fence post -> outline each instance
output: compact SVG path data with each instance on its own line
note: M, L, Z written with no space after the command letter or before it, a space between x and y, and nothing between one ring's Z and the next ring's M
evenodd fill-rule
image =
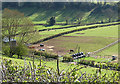
M34 71L33 82L35 79L35 74L34 63L34 51L33 53L33 71Z
M24 57L24 75L23 79L25 80L25 76L26 66L26 54Z
M59 70L59 55L57 58L57 65L58 75L60 75Z
M33 70L34 68L34 52L33 54Z
M41 65L41 52L40 54L40 67Z
M3 63L1 59L0 64L0 83L2 83L3 79L3 75L1 71L2 71L2 69Z

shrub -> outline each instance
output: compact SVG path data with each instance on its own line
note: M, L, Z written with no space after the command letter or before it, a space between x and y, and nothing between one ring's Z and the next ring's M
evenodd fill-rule
M65 62L73 62L73 58L69 56L64 56L62 61Z
M91 61L91 65L94 66L95 62L96 61Z
M57 59L58 55L46 52L40 51L35 51L35 53L34 54L39 56L43 56L47 58L50 58Z
M10 48L10 46L6 44L7 45L3 45L2 50L4 55L5 54L7 56L12 57L15 53L15 49L16 51L15 47Z
M18 59L20 55L21 60L23 55L28 55L28 49L24 44L20 43L18 43L18 45L16 47L15 54L18 55Z

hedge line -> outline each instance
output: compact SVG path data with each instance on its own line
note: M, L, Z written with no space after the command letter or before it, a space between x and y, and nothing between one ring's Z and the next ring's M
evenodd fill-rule
M86 60L81 60L77 63L79 64L90 65L88 66L99 68L106 69L110 68L108 69L120 71L120 66L117 62L117 64L109 63L110 62L106 63L95 63L95 61L88 60L90 61Z
M40 51L36 51L35 50L34 55L43 56L46 58L50 58L57 59L58 55L46 52Z
M112 63L107 62L109 63L98 63L100 62L96 63L94 62L96 61L88 60L83 60L85 59L81 60L77 63L80 64L87 65L93 67L105 69L109 69L108 68L112 70L115 70L120 71L120 65L117 63L118 64ZM73 58L68 56L64 56L62 62L73 62Z
M72 26L61 27L59 28L55 28L45 29L39 30L39 32L42 31L50 30L59 29L64 29L74 27L81 26L90 25L97 24L101 24L110 23L108 22L97 22L95 23L82 24L68 24ZM34 26L37 25L46 25L44 24L34 24ZM57 25L66 25L64 24L54 24ZM114 22L120 22L118 21L111 21Z

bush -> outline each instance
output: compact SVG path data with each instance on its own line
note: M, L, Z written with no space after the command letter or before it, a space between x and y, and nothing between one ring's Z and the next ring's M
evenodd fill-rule
M3 49L2 50L5 55L11 57L15 54L19 56L18 57L18 59L20 55L21 57L20 56L21 59L23 55L28 55L28 50L27 46L23 45L25 44L19 43L18 42L17 46L11 46L11 49L9 45L10 44L3 44Z
M3 54L5 54L7 56L12 57L15 53L15 49L16 51L15 47L12 47L10 50L10 46L6 44L7 45L3 45L2 52L3 50Z
M21 60L23 55L28 55L28 49L24 44L20 43L18 43L18 45L16 47L15 54L18 55L18 59L20 55Z
M64 56L62 62L73 62L73 58L69 56Z
M44 56L46 58L50 58L57 59L58 55L46 52L40 51L35 51L35 53L33 54L40 56Z
M96 61L91 61L90 64L92 66L94 66L95 62Z
M5 46L5 48L4 46L2 50L5 55L9 56L10 54L10 46Z

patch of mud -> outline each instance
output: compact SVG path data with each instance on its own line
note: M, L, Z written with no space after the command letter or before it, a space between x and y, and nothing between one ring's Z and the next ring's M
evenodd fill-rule
M53 49L49 49L49 51L53 51Z
M47 48L54 48L54 46L47 46Z

